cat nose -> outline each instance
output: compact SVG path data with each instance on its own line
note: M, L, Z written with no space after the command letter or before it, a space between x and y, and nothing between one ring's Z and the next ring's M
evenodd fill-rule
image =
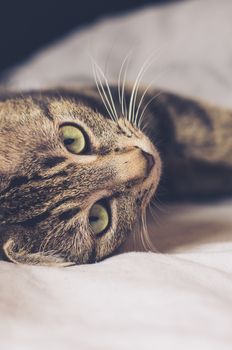
M153 168L155 164L155 160L154 156L149 153L145 152L147 151L141 150L142 154L146 160L147 162L147 173L149 174L152 169Z

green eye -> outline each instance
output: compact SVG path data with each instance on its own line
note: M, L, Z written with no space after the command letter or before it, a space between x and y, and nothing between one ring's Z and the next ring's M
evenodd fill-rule
M79 154L85 149L86 143L85 137L81 130L78 127L70 125L65 125L60 128L60 130L62 139L65 146L70 152L75 154Z
M89 222L92 229L95 234L99 234L103 232L107 227L109 224L109 214L107 208L101 204L97 203L95 204L94 204L90 211Z

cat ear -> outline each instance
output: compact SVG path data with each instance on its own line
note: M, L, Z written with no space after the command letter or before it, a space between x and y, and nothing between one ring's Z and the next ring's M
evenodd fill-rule
M42 252L32 253L28 252L25 248L20 248L22 249L15 250L15 245L14 240L10 239L3 245L3 249L4 253L9 260L14 263L18 264L39 265L44 266L65 267L69 266L74 265L74 263L65 261L65 259L51 252Z

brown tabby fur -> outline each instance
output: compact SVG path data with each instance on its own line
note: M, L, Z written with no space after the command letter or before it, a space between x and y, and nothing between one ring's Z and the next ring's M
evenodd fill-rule
M63 266L98 261L115 251L131 232L135 230L148 203L155 192L160 178L161 168L160 153L163 163L163 175L160 188L169 199L226 195L232 195L232 112L165 92L149 105L146 115L149 135L156 147L152 145L147 136L121 116L118 122L111 121L94 86L86 89L65 89L30 92L20 95L12 93L1 97L0 108L0 248L2 257L17 263L21 263ZM90 146L86 155L76 156L69 153L62 143L59 136L59 125L65 122L76 123L84 129L88 137ZM111 209L111 226L105 234L96 237L91 231L88 221L89 211L93 204L102 198L106 198ZM144 152L152 154L155 164L152 170L148 169L148 161ZM158 92L154 90L147 94L144 105ZM125 94L126 100L130 98L131 89L127 88ZM116 102L117 88L112 86L112 93ZM140 97L144 91L139 91Z

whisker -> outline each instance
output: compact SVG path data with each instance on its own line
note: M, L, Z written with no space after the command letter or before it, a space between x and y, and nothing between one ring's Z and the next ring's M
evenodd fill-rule
M161 91L156 94L150 99L149 100L143 109L140 117L139 123L138 125L140 129L141 126L141 122L142 124L144 114L146 111L146 110L153 100L154 100L159 97L162 93Z
M143 93L140 100L136 111L135 118L135 124L138 128L139 122L138 118L139 119L140 119L139 116L139 111L143 102L145 96L147 92L148 92L152 85L154 81L153 79L152 81L147 87Z
M148 251L154 252L158 252L158 251L151 239L149 235L148 229L147 226L147 220L146 211L145 211L142 217L144 218L142 220L144 229L143 230L143 236L144 248Z
M133 112L135 108L136 99L138 90L139 88L140 82L145 73L152 63L153 62L152 57L153 59L153 54L146 59L146 60L139 71L132 89L132 91L129 104L129 120L132 124L133 122Z
M108 107L106 100L105 102L105 96L104 98L105 92L104 95L102 94L99 84L97 80L97 76L96 76L95 72L93 72L94 76L97 89L104 105L112 121L115 121L115 119ZM104 89L103 90L104 92Z
M154 196L151 201L150 204L151 206L156 208L162 213L166 215L170 214L170 208L159 200L157 196Z
M148 207L149 211L149 212L154 223L155 224L161 226L162 222L161 224L161 220L160 218L154 209L154 208L150 202Z
M128 58L130 57L131 53L130 51L126 56L123 61L119 72L118 83L118 93L120 105L122 106L122 113L124 116L123 101L123 96L125 84L126 77L126 73L128 68L129 61ZM123 76L123 84L121 84L121 78L123 71L125 64L126 66ZM121 88L121 92L120 90Z
M147 133L147 129L146 131L147 127L149 132L149 130L148 126L149 128L149 122L147 121L141 128L140 126L140 130L145 133Z
M136 103L138 91L139 89L140 83L145 74L152 64L153 64L156 58L157 61L158 56L161 52L161 50L159 48L157 51L153 50L149 57L147 59L144 63L140 70L138 74L133 88L134 90L134 94L133 93L133 89L131 95L133 95L135 96L131 96L132 98L132 116L131 118L134 125L135 123L136 126L135 110Z
M128 60L124 73L123 79L122 90L122 106L123 106L122 111L123 115L125 115L127 121L128 119L128 113L126 101L125 96L125 87L127 75L129 64L129 60Z
M150 88L152 85L154 81L154 79L153 79L144 92L142 96L138 106L136 115L136 119L138 119L139 111L139 110L141 106L145 96L147 92ZM160 94L161 95L162 92L160 90L153 98L152 97L150 102L149 101L145 108L146 109L152 100L156 98L157 96L158 98ZM159 77L156 77L156 79L161 76L166 72L164 71L157 76ZM139 119L142 120L142 116L141 118L143 112L142 112ZM141 122L139 120L138 127L140 127Z
M96 85L101 98L108 113L112 120L115 121L118 119L116 114L116 117L113 109L112 106L105 91L105 89L102 83L99 71L96 70L97 66L93 65L92 67Z
M144 221L143 216L144 215L143 212L141 217L140 232L140 238L142 245L142 246L145 251L147 251L146 242L145 244L144 237L144 223L143 219Z
M136 106L137 96L140 85L140 83L147 70L149 69L153 62L153 60L152 58L150 64L149 61L145 67L144 68L142 73L141 71L141 75L138 81L134 96L133 106L132 110L132 114L133 118L132 116L133 124L137 125L136 124L136 115L135 110Z
M112 120L115 120L114 112L112 108L111 104L106 93L104 86L101 80L101 77L99 73L96 69L96 67L95 66L94 76L95 74L97 84L101 93L101 97L103 98L103 103L104 101L107 106L107 110L109 111L110 109L110 114L112 118Z
M136 112L135 117L135 124L138 128L139 123L138 125L139 120L137 119L141 119L139 117L139 111L142 104L145 96L147 92L150 88L152 84L151 82L143 93L141 98L140 99Z
M115 122L118 118L114 102L108 82L106 77L102 70L99 66L95 61L93 61L93 65L95 68L96 69L95 72L102 88L102 91L108 103L108 105L115 119ZM108 93L108 97L107 95L104 88L102 83L101 79L102 77Z
M118 118L118 117L114 102L111 92L107 79L105 75L97 63L95 63L96 66L98 71L103 78L108 92L111 103L111 107L113 108L114 115L117 120Z

